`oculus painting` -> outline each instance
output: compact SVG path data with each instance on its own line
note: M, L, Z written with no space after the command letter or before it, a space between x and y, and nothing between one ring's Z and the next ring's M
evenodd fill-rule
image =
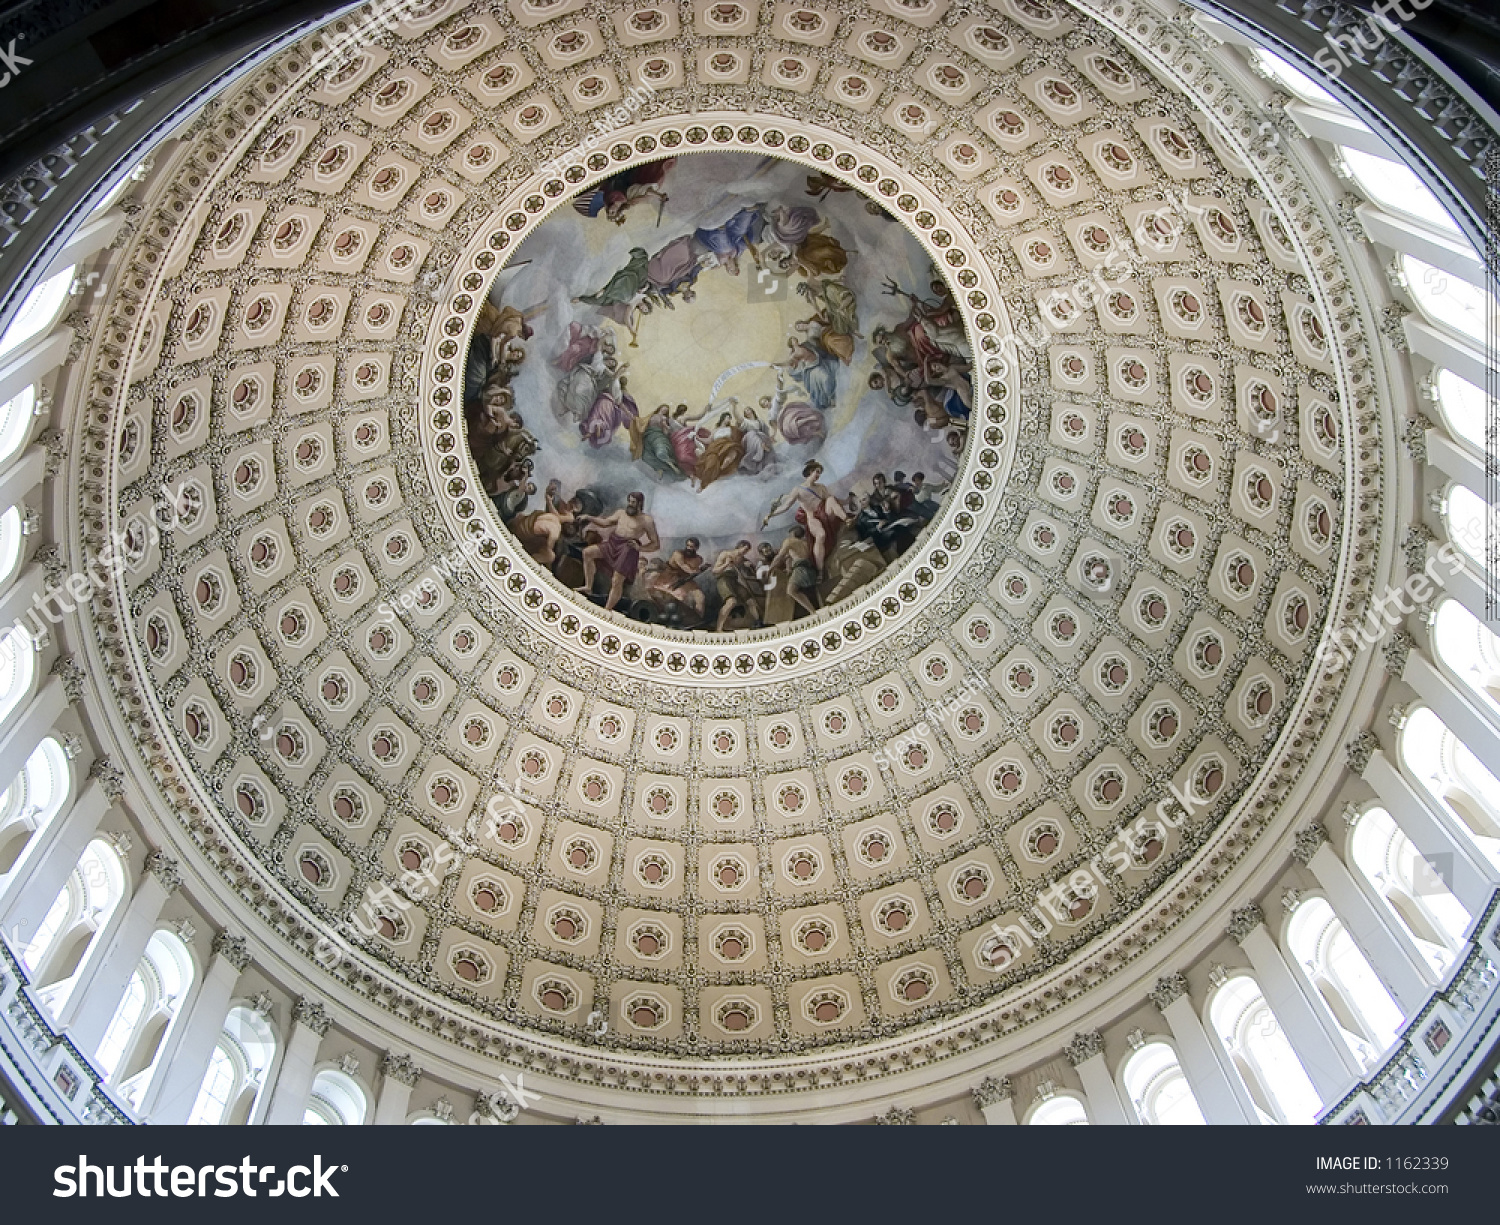
M878 205L845 184L787 160L734 153L699 153L635 166L578 195L526 239L497 277L471 343L465 376L465 410L471 453L501 519L530 558L584 598L642 623L728 633L789 622L851 598L909 549L936 514L966 444L973 397L970 348L950 290L917 240Z

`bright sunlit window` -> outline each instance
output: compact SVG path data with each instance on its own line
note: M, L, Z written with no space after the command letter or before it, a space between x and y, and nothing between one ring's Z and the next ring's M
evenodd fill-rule
M1340 147L1339 156L1348 172L1363 192L1376 204L1390 211L1404 214L1456 235L1462 232L1437 198L1413 170L1400 162L1348 147Z

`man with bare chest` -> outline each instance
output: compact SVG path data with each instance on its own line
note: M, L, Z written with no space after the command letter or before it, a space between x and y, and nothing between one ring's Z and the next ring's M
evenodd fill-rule
M590 592L600 560L612 574L610 590L605 606L606 610L614 609L622 596L626 584L634 580L639 569L641 554L654 552L660 548L660 541L654 519L644 512L644 493L633 492L627 495L626 507L607 516L587 516L582 519L583 526L604 529L608 532L599 543L589 545L583 552L584 582L577 590Z

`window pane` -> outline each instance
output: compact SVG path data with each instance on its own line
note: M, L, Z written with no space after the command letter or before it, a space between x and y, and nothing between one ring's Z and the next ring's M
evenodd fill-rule
M0 339L0 358L7 355L42 333L56 318L66 298L73 278L73 267L69 266L36 286L23 302L13 321Z
M1284 60L1263 48L1257 48L1253 53L1254 59L1263 72L1294 95L1306 101L1329 105L1342 110L1347 109L1334 95L1307 75Z
M1411 293L1424 313L1437 323L1445 326L1478 343L1482 343L1485 335L1486 305L1489 295L1482 290L1412 256L1404 254L1399 257L1403 274Z
M1486 444L1487 397L1485 391L1450 371L1445 369L1438 372L1436 385L1439 402L1447 424L1458 436L1477 450L1484 451Z
M1413 170L1400 162L1380 157L1348 147L1340 147L1339 155L1354 181L1373 202L1388 210L1406 214L1457 235L1462 233L1436 197Z

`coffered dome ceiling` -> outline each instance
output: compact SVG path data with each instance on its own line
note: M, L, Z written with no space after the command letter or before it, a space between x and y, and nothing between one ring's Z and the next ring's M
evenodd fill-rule
M1326 610L1340 602L1380 501L1369 364L1342 263L1292 161L1186 32L1122 1L1097 14L1024 0L967 9L941 1L595 6L571 0L475 8L430 1L374 48L319 65L319 39L283 54L202 121L160 170L124 255L128 272L95 325L74 486L85 545L148 519L165 488L176 513L102 611L95 653L140 785L173 812L204 878L314 978L482 1055L543 1058L555 1075L628 1087L759 1092L870 1077L993 1043L1113 980L1195 915L1307 778L1342 679L1308 675ZM661 591L660 562L697 534L707 563L741 538L781 547L800 502L759 525L816 456L849 521L831 515L811 612L765 599L717 628L716 606L760 591L752 559L729 584L690 579L705 608ZM604 518L640 489L662 540L614 608L604 608L620 546L542 524L549 480ZM854 523L879 470L946 484L895 544ZM650 86L625 127L582 152L578 143L636 82ZM660 403L718 410L680 442L649 422ZM771 395L778 432L747 445L744 411ZM835 552L875 555L835 591ZM730 395L740 440L711 437ZM594 596L575 593L594 542Z

